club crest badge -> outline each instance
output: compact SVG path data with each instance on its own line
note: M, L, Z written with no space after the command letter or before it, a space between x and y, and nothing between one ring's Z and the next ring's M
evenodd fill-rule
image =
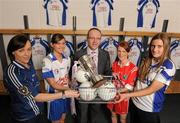
M30 94L30 93L27 87L25 86L21 86L18 90L19 93L25 96L31 95Z

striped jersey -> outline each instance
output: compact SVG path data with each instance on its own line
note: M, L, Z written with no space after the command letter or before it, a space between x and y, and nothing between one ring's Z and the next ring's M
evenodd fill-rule
M134 97L132 98L133 102L136 106L137 107L142 110L148 112L160 112L163 106L164 98L164 92L167 88L172 80L176 70L175 67L174 63L169 59L166 59L162 65L158 69L158 64L151 64L149 74L146 76L144 81L142 82L138 80L136 83L135 90L140 90L148 87L152 84L153 80L156 80L164 84L164 86L159 90L151 94L144 96L138 97Z
M54 78L56 82L57 83L63 86L68 86L68 83L64 83L65 80L68 79L68 75L70 67L70 58L68 57L63 56L63 58L61 62L55 57L53 53L51 53L43 59L42 76L43 79L50 78ZM46 91L50 93L54 93L55 91L54 87L53 89L45 80L45 87Z
M40 84L37 78L35 70L33 65L32 62L29 62L29 68L24 67L23 65L15 61L13 61L8 67L4 75L4 84L8 91L11 99L11 106L12 112L14 119L21 121L23 121L31 119L37 116L40 112L39 106L41 106L35 101L34 97L37 96L40 90L39 86Z

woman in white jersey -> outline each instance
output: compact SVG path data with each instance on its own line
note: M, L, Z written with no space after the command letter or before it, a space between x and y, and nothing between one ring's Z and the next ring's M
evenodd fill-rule
M139 70L139 74L137 82L134 91L135 92L120 94L120 99L119 101L132 97L132 102L133 102L130 116L131 123L160 123L160 119L159 114L162 108L164 100L164 93L170 82L172 80L175 73L175 67L174 63L170 60L169 55L169 50L170 42L168 36L164 33L157 33L152 39L150 43L149 54L147 58L142 62Z
M54 93L59 91L60 90L68 90L69 88L69 79L68 75L70 67L70 58L65 56L63 53L65 48L65 44L66 42L64 36L60 34L54 34L52 37L51 42L52 52L46 56L43 60L43 64L42 73L43 79L45 79L45 87L47 92L50 93ZM50 101L48 103L48 119L52 121L52 123L59 123L65 119L65 114L70 111L70 99L65 97L62 99L61 99Z

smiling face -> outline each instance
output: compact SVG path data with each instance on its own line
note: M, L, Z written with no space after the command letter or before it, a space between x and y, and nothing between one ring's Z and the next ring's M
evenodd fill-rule
M24 47L17 50L13 52L13 53L15 60L16 61L21 64L25 66L26 66L30 59L31 58L32 50L30 41L27 41Z
M123 47L119 46L118 49L118 57L120 61L126 61L128 58L128 53Z
M160 39L156 39L152 41L150 49L153 57L156 59L160 59L163 54L164 50L163 41Z
M53 48L53 52L55 55L58 54L62 54L64 52L65 48L65 43L66 43L65 39L62 39L56 43L51 43L51 47Z
M89 32L88 39L88 45L91 50L95 50L99 47L101 39L101 33L97 30L92 30Z

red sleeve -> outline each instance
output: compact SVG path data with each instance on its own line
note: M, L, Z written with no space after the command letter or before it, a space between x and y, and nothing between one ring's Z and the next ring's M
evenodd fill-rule
M131 71L130 75L128 77L127 84L134 86L135 81L137 77L138 71L137 67L134 67Z

